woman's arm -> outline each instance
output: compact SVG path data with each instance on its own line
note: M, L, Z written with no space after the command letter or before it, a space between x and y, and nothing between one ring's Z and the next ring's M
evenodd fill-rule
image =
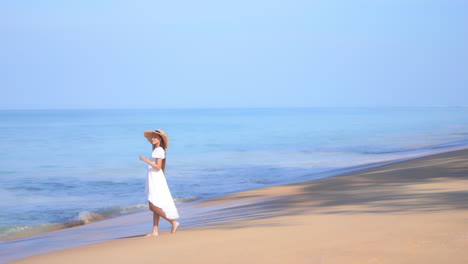
M159 170L161 169L162 165L162 159L158 158L157 157L156 162L154 162L148 159L144 156L140 156L140 160L141 160L152 166L154 169Z

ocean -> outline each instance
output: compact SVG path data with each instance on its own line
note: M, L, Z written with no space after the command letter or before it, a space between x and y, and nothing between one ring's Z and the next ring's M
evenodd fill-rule
M0 240L11 240L20 236L36 234L147 210L147 201L144 193L147 165L138 159L140 155L151 156L151 144L142 136L145 130L164 129L170 138L170 147L167 151L167 163L166 176L176 203L180 205L250 189L323 178L345 170L379 163L411 158L462 148L468 146L468 107L457 107L375 108L300 108L278 109L164 109L142 110L0 110Z

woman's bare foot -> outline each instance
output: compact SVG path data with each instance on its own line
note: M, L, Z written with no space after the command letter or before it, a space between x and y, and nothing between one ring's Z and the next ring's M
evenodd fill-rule
M175 233L180 224L179 222L175 221L174 222L173 220L172 225L171 233Z
M145 235L145 237L157 236L160 234L156 232L157 233L153 232L151 233L147 233L149 234Z

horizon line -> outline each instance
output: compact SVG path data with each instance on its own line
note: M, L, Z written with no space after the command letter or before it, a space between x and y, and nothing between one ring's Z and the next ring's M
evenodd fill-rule
M260 107L245 107L237 106L221 107L217 106L211 107L171 107L149 108L0 108L0 111L12 111L16 110L20 111L37 110L45 110L43 111L52 110L200 110L223 109L302 109L325 108L464 108L468 107L468 105L452 105L426 106L422 105L412 106L394 105L396 106L295 106L273 107L268 107L264 106Z

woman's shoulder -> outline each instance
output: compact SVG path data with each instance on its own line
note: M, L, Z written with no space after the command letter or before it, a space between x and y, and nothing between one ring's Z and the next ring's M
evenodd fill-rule
M154 151L160 151L165 152L164 148L160 147L158 147L154 149L156 150Z
M152 153L152 157L155 158L164 158L165 156L165 151L162 147L158 147L154 149Z

